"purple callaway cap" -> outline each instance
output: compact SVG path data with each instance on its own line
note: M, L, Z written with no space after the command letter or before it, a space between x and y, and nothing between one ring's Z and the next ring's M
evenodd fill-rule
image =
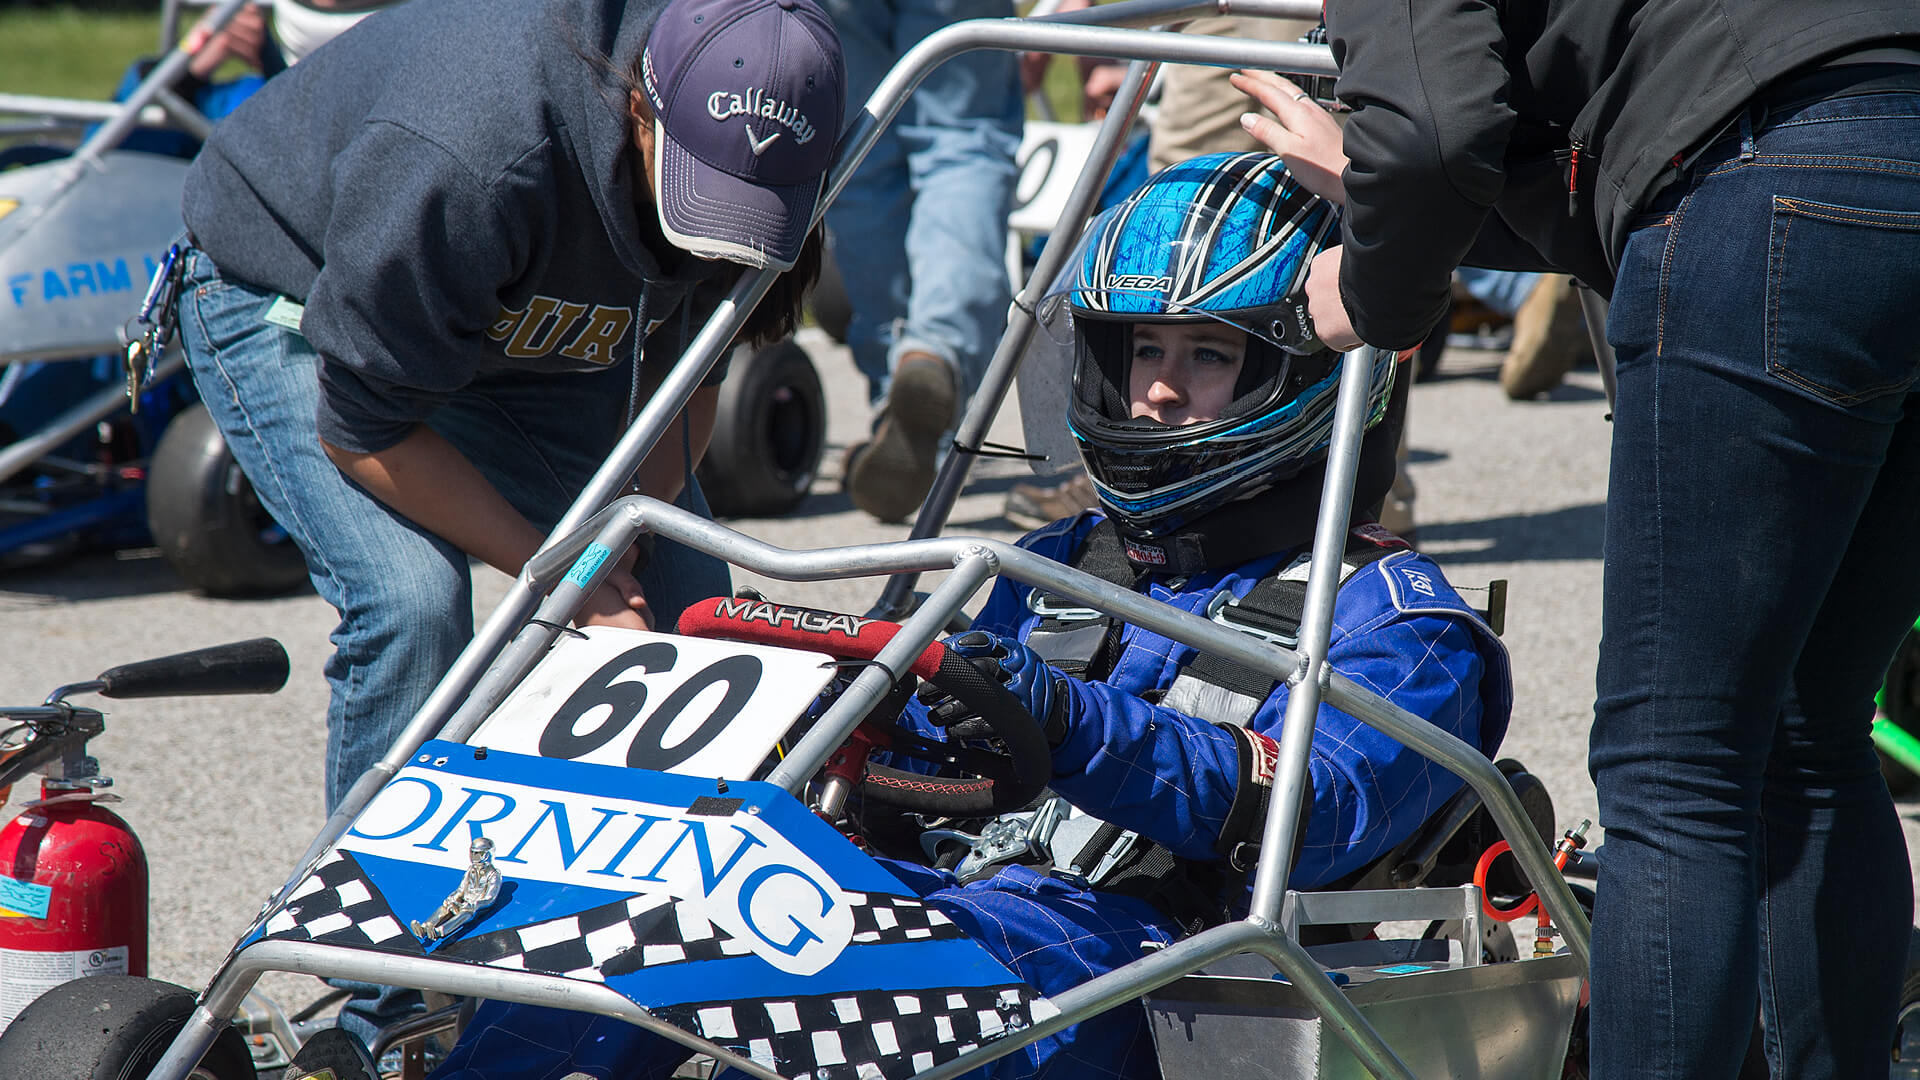
M830 20L812 0L671 0L651 31L643 56L642 81L656 116L655 183L660 224L672 244L699 256L785 271L797 260L816 207L842 118L845 76L840 42Z

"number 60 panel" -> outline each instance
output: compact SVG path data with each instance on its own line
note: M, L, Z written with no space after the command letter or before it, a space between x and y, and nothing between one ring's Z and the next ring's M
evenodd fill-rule
M794 721L814 700L834 672L834 661L824 654L607 627L588 627L579 636L565 635L522 683L467 740L469 744L524 754L731 780L747 779L766 759Z

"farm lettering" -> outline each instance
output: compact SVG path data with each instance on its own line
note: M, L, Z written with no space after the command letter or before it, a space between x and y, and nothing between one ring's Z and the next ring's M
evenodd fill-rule
M134 292L134 278L126 258L118 258L111 261L76 262L8 276L6 280L7 291L15 307L55 303L92 295ZM158 264L151 256L144 256L144 272L140 279L142 286L151 277Z

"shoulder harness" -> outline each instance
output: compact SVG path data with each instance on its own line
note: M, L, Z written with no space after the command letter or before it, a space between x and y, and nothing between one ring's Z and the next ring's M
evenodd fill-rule
M1231 906L1258 857L1258 842L1270 799L1278 749L1273 740L1245 726L1281 682L1265 673L1205 652L1197 652L1155 703L1218 725L1235 733L1240 773L1235 796L1212 861L1181 859L1164 846L1110 823L1100 825L1067 870L1094 887L1147 900L1191 933L1233 919ZM1120 657L1123 626L1119 620L1092 609L1075 606L1035 589L1027 597L1028 609L1040 619L1026 639L1027 646L1064 674L1092 682L1110 676ZM1289 649L1297 647L1311 559L1305 553L1275 573L1262 578L1240 598L1224 590L1210 600L1205 616L1223 626ZM1127 559L1121 537L1109 520L1092 529L1068 565L1133 591L1141 577ZM1370 522L1352 529L1340 574L1343 586L1359 568L1409 548L1405 541ZM1310 806L1311 789L1303 790L1303 802ZM1305 838L1304 815L1296 846Z

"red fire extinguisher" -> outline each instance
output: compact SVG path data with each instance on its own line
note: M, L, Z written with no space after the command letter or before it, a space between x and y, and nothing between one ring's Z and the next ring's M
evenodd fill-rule
M47 780L40 799L26 804L20 814L0 829L0 1029L44 991L75 978L104 974L147 974L148 868L142 845L126 821L103 804L119 798L99 789L111 782L99 777L84 781Z
M88 691L110 698L273 692L286 683L289 667L286 653L276 641L260 638L112 668L90 681L59 687L39 707L0 707L0 740L11 744L0 748L0 802L10 786L34 771L46 775L41 796L0 830L0 1031L44 991L78 977L112 974L147 975L148 869L144 851L128 822L102 804L118 800L85 747L104 731L103 713L66 702L67 695Z

